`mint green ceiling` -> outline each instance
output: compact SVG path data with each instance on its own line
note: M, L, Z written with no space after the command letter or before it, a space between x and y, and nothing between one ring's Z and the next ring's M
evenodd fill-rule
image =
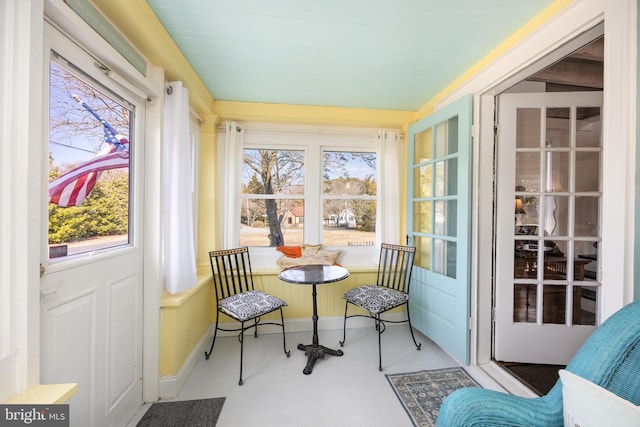
M216 100L366 108L416 111L436 94L553 2L552 0L228 0L147 0L149 5Z

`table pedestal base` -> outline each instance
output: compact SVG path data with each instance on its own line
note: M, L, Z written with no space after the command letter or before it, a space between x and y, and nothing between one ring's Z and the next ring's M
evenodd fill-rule
M320 358L324 358L325 354L337 356L342 356L343 354L342 350L334 350L323 346L318 344L311 344L309 345L299 344L297 348L301 350L305 351L305 355L308 356L308 360L303 372L305 375L311 374L314 365L316 361Z

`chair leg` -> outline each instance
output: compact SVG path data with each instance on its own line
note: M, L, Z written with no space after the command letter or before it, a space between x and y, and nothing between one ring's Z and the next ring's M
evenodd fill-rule
M254 318L254 338L257 338L258 336L258 318Z
M347 300L345 303L345 311L343 327L343 339L340 341L339 342L341 347L343 347L346 340L346 325L348 306L349 302Z
M240 367L239 386L243 385L242 375L243 371L243 350L244 332L245 328L244 327L244 322L242 322L241 325L241 329L239 337L240 342L241 346L240 355Z
M378 331L378 340L379 360L379 371L382 371L381 352L381 336L384 329L381 325L380 314L376 314L375 319L376 323L376 327Z
M413 330L410 318L409 307L408 303L406 306L407 310L407 314L409 327L413 341L415 345L417 350L421 350L421 343L418 343L416 340Z
M213 339L211 345L211 346L208 352L205 352L205 358L207 361L212 353L216 338L218 329L218 325L219 317L220 313L217 313L216 318L216 322L215 326Z
M287 350L286 345L285 330L283 314L282 307L280 308L281 320L281 321L283 337L283 344L284 352L288 358L289 356L290 358L290 351Z

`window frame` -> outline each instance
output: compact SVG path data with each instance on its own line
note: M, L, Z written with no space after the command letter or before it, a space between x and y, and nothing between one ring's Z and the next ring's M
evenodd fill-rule
M375 244L371 246L325 246L330 250L341 250L340 264L348 266L371 266L377 263L379 245L386 234L382 229L384 225L382 215L394 215L400 218L400 207L396 206L397 212L386 208L381 210L384 191L381 181L384 150L380 150L380 129L327 126L290 125L259 123L236 123L243 128L244 140L238 150L267 148L304 151L305 167L304 194L295 197L304 201L305 213L303 229L304 235L304 243L311 244L322 243L322 206L325 196L322 192L322 152L327 151L364 152L375 153L377 158L376 173L377 190L375 198L377 208ZM276 268L276 260L283 255L273 247L250 247L254 268ZM233 154L222 150L220 167L221 177L240 177L241 164L232 164ZM234 238L223 237L223 247L234 247L239 245L239 223L236 218L222 215L222 228L235 227ZM237 188L237 193L230 194L227 203L240 203L240 185L230 184L227 179L221 179L221 194L225 194L225 188ZM227 125L220 128L219 141L225 140ZM400 167L396 173L400 175Z
M43 104L43 116L48 121L49 108L48 93L49 89L48 78L50 62L54 61L53 56L58 55L72 67L77 70L78 75L93 85L97 85L104 90L114 99L128 104L132 113L128 138L131 145L129 168L129 226L128 243L98 250L59 258L48 258L48 214L43 209L41 223L41 240L40 259L47 272L56 272L77 267L77 266L103 260L120 254L136 250L143 244L141 239L143 214L138 207L143 205L144 194L138 190L137 184L143 181L143 166L144 152L142 144L137 143L144 140L146 117L147 113L145 104L148 97L145 93L146 88L142 89L123 81L121 76L114 69L107 73L97 65L101 63L96 57L74 42L51 23L51 30L46 31L46 42L43 51L44 72L46 81L42 88L46 98ZM43 188L48 188L47 178L43 176ZM43 140L48 140L48 130L44 130ZM48 151L48 142L41 148ZM44 203L42 208L46 210L47 203Z

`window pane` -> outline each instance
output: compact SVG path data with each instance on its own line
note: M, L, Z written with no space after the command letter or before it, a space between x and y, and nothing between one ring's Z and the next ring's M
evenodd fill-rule
M433 164L422 166L414 169L414 197L418 198L423 197L432 197L433 195L432 185L433 179Z
M457 232L457 200L444 200L440 201L435 201L435 227L434 234L450 236L455 237Z
M458 147L458 117L456 116L444 122L439 123L436 127L435 157L438 158L457 153Z
M560 147L569 147L570 143L570 122L569 118L570 110L569 108L549 108L547 111L546 136L546 146L555 148Z
M98 85L74 74L54 62L50 64L49 123L49 187L48 226L49 258L56 258L113 247L130 243L129 222L130 179L129 170L130 138L133 108L113 99Z
M578 107L577 110L576 133L576 147L601 147L601 130L600 107Z
M429 128L415 135L414 148L414 164L419 164L426 161L433 159L432 136L432 128Z
M518 148L533 148L540 147L540 131L541 133L540 124L541 123L540 116L541 116L539 108L517 108L517 123L516 146Z
M429 270L431 269L431 243L432 239L428 237L416 236L414 237L416 252L414 260L414 264L419 267Z
M575 192L594 192L599 191L600 175L600 152L576 152Z
M568 236L569 202L569 196L545 196L545 211L543 216L544 222L544 231L545 235L556 236Z
M447 241L439 239L434 239L434 243L433 270L434 272L454 278L456 277L456 269L457 263L456 254L457 246L455 242Z
M366 195L376 195L377 190L376 173L376 166L377 164L376 153L368 152L349 152L325 151L323 154L323 193L331 195L349 195L353 196Z
M375 241L375 235L376 213L377 205L375 200L361 200L355 199L349 200L339 199L337 200L325 200L323 206L323 236L322 241L324 245L331 246L365 246L374 245Z
M433 202L429 201L423 202L414 202L414 210L413 227L415 231L425 233L432 233L432 210Z
M287 194L298 195L304 193L304 152L295 150L259 149L245 149L243 153L242 176L242 194Z
M452 158L448 160L435 162L436 179L435 186L435 196L457 195L457 176L458 172L457 167L457 158Z
M532 192L536 192L540 191L540 153L536 152L516 152L516 166L515 170L516 176L516 185L517 191Z
M537 295L536 291L537 286L533 284L514 284L514 298L513 321L515 322L536 323Z
M546 162L547 171L545 191L552 192L558 192L569 191L569 181L570 165L569 161L570 155L568 152L546 152L547 160L547 164Z
M241 208L240 246L264 246L297 245L303 244L304 206L303 200L280 199L257 199L243 198Z
M596 307L599 305L597 301L598 296L597 287L579 286L574 287L574 292L577 294L573 301L579 305L575 306L574 304L574 324L596 326Z
M599 234L599 209L598 205L599 201L599 197L587 197L577 196L575 199L575 236L584 237L597 237Z

